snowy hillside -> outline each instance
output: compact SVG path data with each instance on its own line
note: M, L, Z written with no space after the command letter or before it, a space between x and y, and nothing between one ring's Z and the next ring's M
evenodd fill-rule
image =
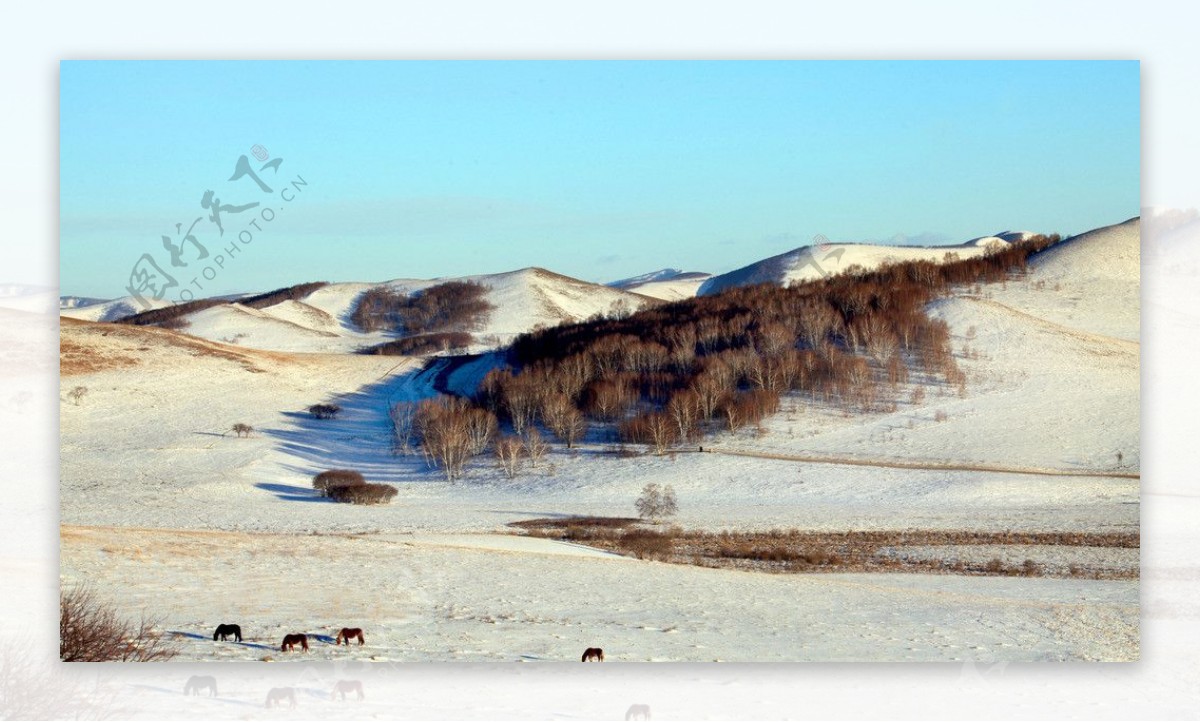
M991 290L995 302L1017 306L1026 312L1077 331L1136 341L1140 339L1140 264L1140 219L1135 218L1122 223L1093 230L1070 238L1030 259L1030 271L1026 282Z
M713 275L701 272L685 272L678 269L665 269L658 271L609 283L606 285L669 302L694 297L702 285Z
M59 309L62 310L83 308L89 306L104 303L106 299L95 298L76 296L59 296Z
M387 288L406 295L448 281L473 281L487 287L486 299L495 306L482 326L472 332L477 340L472 350L494 348L539 325L556 325L612 312L622 305L631 312L650 302L647 297L563 276L538 268L528 268L507 273L426 280L400 279L379 283L333 283L318 289L301 300L286 300L258 310L232 302L184 315L187 326L182 329L187 334L214 341L260 349L291 352L348 353L395 338L394 334L381 332L365 333L351 323L351 315L360 294L372 288ZM62 311L64 317L93 321L113 321L139 310L130 298Z
M994 236L987 236L956 245L936 246L894 246L850 243L833 243L802 247L711 278L699 286L698 295L710 295L732 287L766 283L786 285L792 282L808 280L842 272L855 265L868 269L887 263L917 260L942 262L949 253L960 259L978 256L1029 235L1023 232L1008 232Z
M61 307L60 315L66 318L98 322L114 322L131 315L155 308L162 308L172 304L167 300L155 301L151 299L146 299L146 307L131 296L127 296L116 299L83 305Z

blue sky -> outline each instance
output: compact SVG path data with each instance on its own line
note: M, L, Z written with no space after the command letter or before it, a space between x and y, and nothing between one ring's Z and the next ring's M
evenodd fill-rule
M310 280L383 280L491 273L536 265L591 281L606 281L667 267L720 272L809 243L817 233L836 241L957 241L1008 229L1071 233L1126 219L1139 213L1139 64L1133 61L859 62L760 61L648 62L497 62L72 61L61 64L61 292L106 297L125 295L131 267L146 252L185 286L245 229L254 237L194 288L195 296L272 288ZM192 233L211 255L173 270L161 239L198 219ZM230 182L238 156L248 155L260 143L280 165L260 172L269 194L247 177ZM259 206L223 216L223 237L200 202L210 189L222 204ZM308 183L284 203L279 194L298 176ZM276 215L252 230L247 223L266 208Z

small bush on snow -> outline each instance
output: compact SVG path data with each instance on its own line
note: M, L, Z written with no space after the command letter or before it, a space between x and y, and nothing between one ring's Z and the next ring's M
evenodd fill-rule
M336 487L345 486L358 486L365 485L366 481L361 473L353 470L341 469L335 469L322 472L314 476L312 484L314 489L326 496L331 496L331 490Z
M385 484L362 484L360 485L334 486L327 490L327 495L335 501L343 503L362 504L383 504L388 503L397 495L397 491L393 486Z

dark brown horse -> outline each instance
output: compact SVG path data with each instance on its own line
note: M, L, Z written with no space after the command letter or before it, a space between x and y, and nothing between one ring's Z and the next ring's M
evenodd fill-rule
M198 696L201 689L208 689L208 695L214 697L218 695L217 688L217 684L215 678L211 676L200 676L196 675L189 678L185 685L184 694Z
M233 636L237 642L242 642L242 633L239 625L235 624L220 624L216 629L213 636L214 641L218 640L225 641L229 636Z
M363 700L364 696L362 684L360 680L340 680L336 683L330 698L336 698L340 693L340 700L345 701L347 692L356 692L359 700Z
M266 699L266 708L277 707L281 706L284 701L288 702L290 708L296 708L296 702L295 691L293 687L285 687L281 688L272 688L268 693Z
M583 654L581 661L585 662L591 661L604 662L604 654L602 648L587 648Z
M335 646L344 643L349 646L351 640L356 638L360 646L365 644L363 632L360 628L343 628L338 634L336 639Z
M307 640L307 635L303 634L289 634L284 637L280 650L282 652L293 651L297 644L301 646L306 653L310 649Z

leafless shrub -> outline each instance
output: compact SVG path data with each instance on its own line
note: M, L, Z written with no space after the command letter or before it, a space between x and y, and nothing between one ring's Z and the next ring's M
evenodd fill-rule
M158 621L143 616L136 623L124 619L114 607L100 601L90 587L82 586L60 592L60 659L65 662L105 662L109 661L138 662L167 661L179 653L174 643L157 631Z
M618 540L620 548L633 554L640 559L667 557L672 553L674 548L672 535L652 530L640 529L632 529L623 533Z
M948 417L947 412L943 409L938 409L935 413L934 420L939 423L946 421Z
M912 390L911 397L911 404L915 406L921 405L924 401L926 396L925 387L922 385L918 385Z
M331 491L334 487L345 486L357 486L367 484L361 472L345 469L335 469L321 472L315 475L311 485L324 496L331 496Z
M74 387L67 393L67 397L71 399L74 405L79 405L81 401L89 392L88 387L80 385Z
M239 437L248 437L254 430L252 426L244 423L236 423L230 429Z
M385 484L366 483L359 485L348 485L332 486L327 489L327 495L336 502L358 504L385 504L390 502L398 493L395 487Z
M308 410L311 415L318 419L332 419L342 410L339 406L332 404L317 404L309 407Z

